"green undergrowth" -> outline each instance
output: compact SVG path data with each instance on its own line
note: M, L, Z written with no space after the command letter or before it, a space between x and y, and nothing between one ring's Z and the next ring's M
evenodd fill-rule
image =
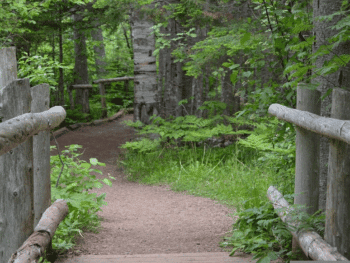
M219 116L206 120L192 116L186 116L167 121L158 117L153 119L150 125L144 126L139 123L127 123L140 130L141 139L124 144L122 148L126 149L123 159L119 161L128 175L129 180L151 185L167 184L175 191L185 191L189 194L211 198L236 209L239 219L232 227L232 231L226 235L220 245L230 251L233 256L237 250L254 254L254 259L259 259L259 263L281 258L285 261L296 259L301 255L292 255L291 248L292 237L289 230L276 213L266 195L268 187L273 185L284 195L291 204L293 203L295 164L295 132L292 125L269 118L261 118L256 122ZM298 212L293 217L305 222L300 228L316 227L321 233L324 220L320 214L310 217ZM223 148L218 147L214 148L205 143L207 138L227 136L231 135L234 140L233 144ZM248 124L255 129L246 130L239 128L244 124ZM153 140L146 134L159 134Z
M69 212L56 231L52 241L52 245L53 251L48 251L46 255L48 259L58 254L63 254L69 249L74 248L76 237L86 231L90 231L97 232L100 225L100 219L96 213L101 210L102 206L108 204L104 201L106 194L97 195L96 193L90 193L89 190L96 188L100 188L105 184L111 187L112 183L110 179L114 180L115 178L111 177L100 180L90 173L92 172L103 173L95 167L98 166L105 166L105 164L100 162L95 158L91 158L89 163L79 159L80 153L77 151L83 147L79 145L70 145L58 155L50 156L51 176L51 199L52 203L59 199L63 199L67 201ZM56 149L56 146L50 146L51 150ZM40 262L48 262L42 258Z

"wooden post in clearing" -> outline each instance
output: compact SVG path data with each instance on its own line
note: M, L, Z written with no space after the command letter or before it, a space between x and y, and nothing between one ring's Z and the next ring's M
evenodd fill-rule
M306 207L305 211L309 214L313 214L318 210L319 188L319 135L298 126L296 126L296 164L295 187L295 194L294 204L305 205ZM297 92L297 110L307 111L314 114L320 115L321 103L321 93L316 90L309 90L298 85Z
M326 217L325 240L331 245L338 248L339 252L349 259L350 253L350 145L335 139L330 139L330 146L327 189L326 210ZM350 120L350 92L340 89L333 89L332 100L331 118L343 120ZM339 132L341 132L342 127L341 127Z

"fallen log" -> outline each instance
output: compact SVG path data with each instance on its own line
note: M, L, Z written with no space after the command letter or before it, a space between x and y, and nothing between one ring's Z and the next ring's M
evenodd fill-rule
M350 261L339 253L336 248L331 246L323 240L321 236L315 232L311 231L302 230L298 232L291 232L298 242L305 255L316 261ZM293 210L280 192L274 187L270 186L267 192L267 197L272 203L275 209L281 210L277 212L282 220L284 222L290 227L297 227L300 222L294 221L290 218L290 214Z
M11 257L7 263L34 263L38 262L39 258L44 256L46 250L48 249L55 232L58 226L63 220L69 212L67 201L62 199L58 199L43 213L42 217L39 222L35 228L33 233L23 244Z

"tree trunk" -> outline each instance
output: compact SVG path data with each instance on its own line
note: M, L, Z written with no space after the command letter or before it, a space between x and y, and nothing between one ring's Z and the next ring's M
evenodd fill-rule
M327 38L334 36L338 32L329 28L335 24L342 18L336 15L332 21L325 20L323 21L317 21L317 17L322 16L329 15L340 10L343 0L314 0L313 3L314 30L314 34L316 38L313 48L313 52L317 51L321 45L328 44ZM350 81L349 68L343 68L337 72L326 76L318 76L312 81L315 83L319 83L318 89L321 93L321 96L324 96L328 90L337 87L345 86L349 89L350 85ZM325 211L326 203L326 192L327 182L329 146L329 142L327 138L321 136L320 151L320 187L319 208ZM341 44L330 53L330 55L318 57L315 64L316 68L321 68L326 61L330 59L333 55L349 54L350 50L349 42L345 43ZM321 116L330 117L331 94L321 102Z
M82 20L82 16L78 14L74 14L73 19L75 22L74 30L75 52L75 56L74 79L74 84L88 84L88 75L87 54L86 41L85 32L79 28L79 24ZM75 104L79 104L83 106L83 89L76 89L76 100ZM87 112L84 113L89 113L89 108Z
M134 10L131 17L132 35L134 54L134 121L140 121L146 124L148 124L152 115L158 115L158 107L156 69L156 60L153 54L155 47L155 42L154 35L151 28L153 26L153 22L148 18L146 14L142 14L142 10Z
M100 78L104 75L106 71L105 68L106 64L105 59L106 58L102 30L100 27L100 25L99 21L95 21L94 24L96 27L95 29L91 31L91 34L93 41L97 42L93 47L95 55L95 65L98 77L99 78Z
M63 106L65 104L64 95L64 76L63 69L61 68L59 68L59 73L58 92L58 99L59 105ZM63 38L62 25L60 22L59 33L59 63L63 64ZM61 10L60 11L61 13Z

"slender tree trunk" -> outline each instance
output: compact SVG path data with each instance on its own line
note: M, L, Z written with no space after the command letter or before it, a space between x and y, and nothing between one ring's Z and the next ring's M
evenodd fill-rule
M59 101L60 105L64 105L65 104L64 97L64 77L63 68L59 68L59 81L58 85L59 95ZM63 41L62 30L60 27L59 32L59 62L62 63L63 63Z
M156 69L156 60L153 54L155 47L155 39L151 27L153 26L153 22L148 18L146 14L142 14L141 10L133 10L131 18L132 34L134 53L134 121L140 121L146 124L148 124L152 115L158 115L158 105Z
M64 73L62 68L59 68L59 75L58 90L59 98L58 100L60 105L62 106L65 104L64 97ZM63 62L63 35L62 28L61 19L60 17L59 35L59 63L62 64ZM61 8L60 10L60 15L61 13Z
M87 54L86 41L85 32L78 27L78 24L81 23L82 18L81 15L76 14L72 16L75 23L74 30L75 52L75 56L74 79L74 84L88 84L88 73L87 58ZM83 105L83 89L76 89L76 104Z
M314 30L314 34L316 38L313 48L313 52L316 52L321 45L324 45L329 43L327 39L335 35L337 31L330 29L330 27L336 24L342 17L336 15L332 21L325 20L321 21L316 20L318 17L332 14L340 10L343 0L314 0L313 4ZM312 81L315 83L319 83L318 89L321 93L321 96L324 96L328 90L337 87L345 87L349 90L350 82L349 65L337 72L326 76L318 76ZM321 137L320 150L320 186L319 209L325 210L326 202L327 178L328 168L329 140L325 137ZM330 55L318 57L315 64L316 68L321 68L325 61L329 60L334 55L349 54L350 50L349 42L345 43L341 44L330 53ZM330 117L331 94L321 101L321 116Z
M102 30L100 27L100 25L99 21L95 21L94 24L96 27L95 29L91 31L91 34L93 41L97 42L93 47L95 55L95 64L97 72L97 74L99 78L103 76L106 72L105 68L106 64L105 59L106 58Z
M133 53L133 49L130 42L128 35L127 29L123 26L122 29L123 27L123 32L127 46L129 50L131 59L135 58L134 57Z

